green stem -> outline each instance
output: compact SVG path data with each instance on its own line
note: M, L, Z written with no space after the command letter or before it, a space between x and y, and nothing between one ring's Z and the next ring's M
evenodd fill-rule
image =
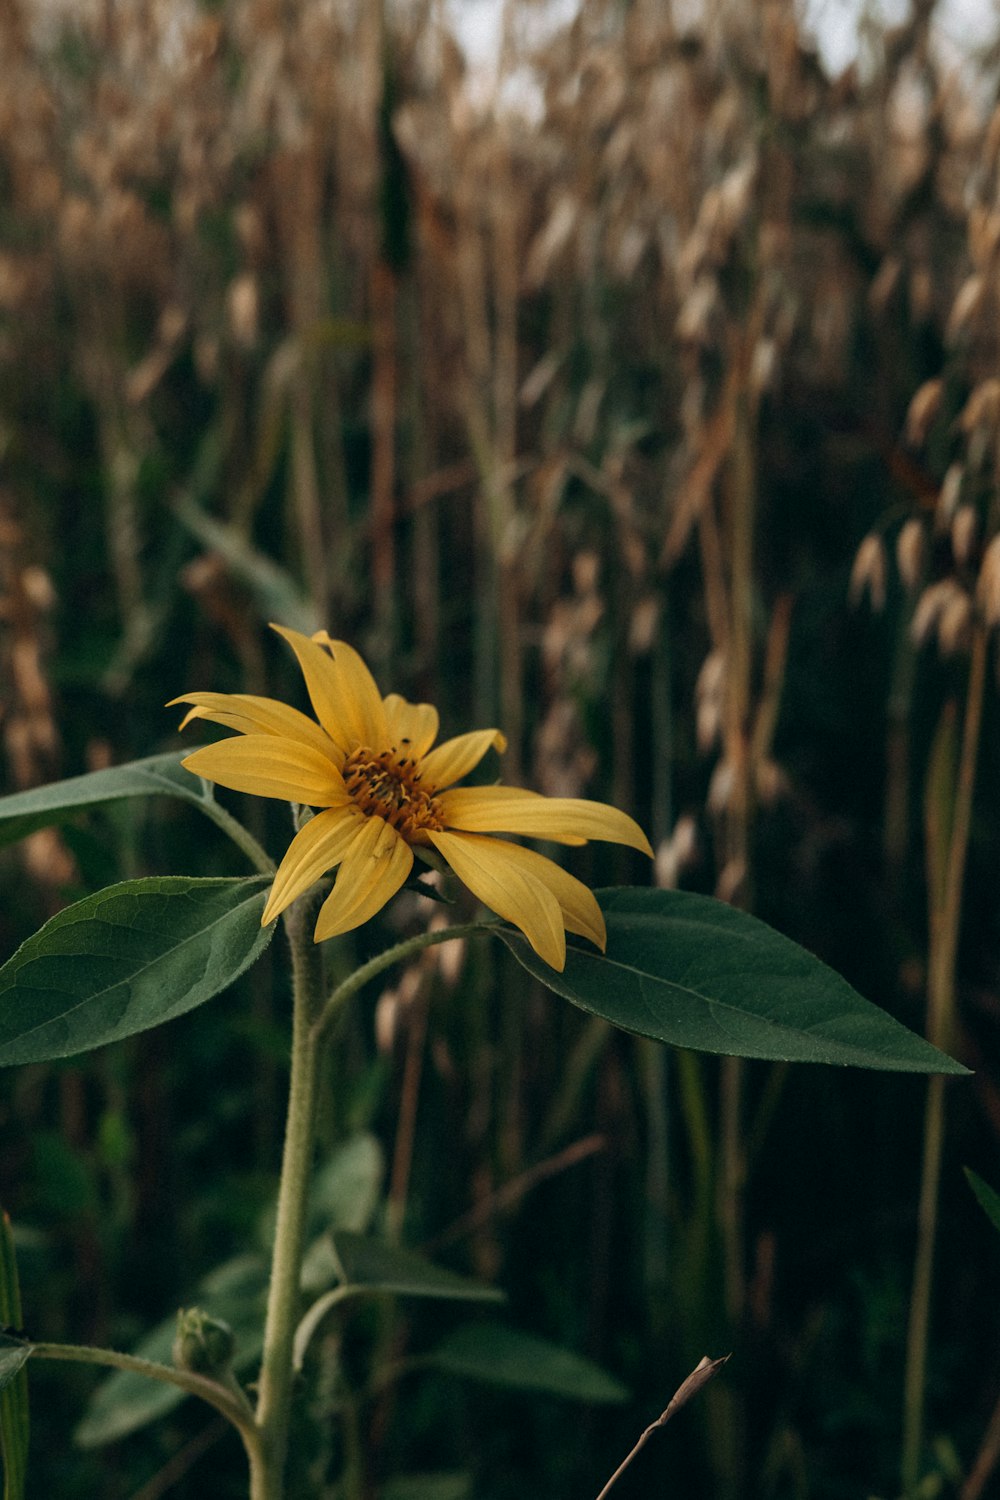
M187 1394L196 1395L217 1409L239 1431L252 1465L260 1451L260 1436L246 1398L237 1386L228 1387L211 1378L132 1355L100 1347L40 1342L31 1344L31 1358L87 1363L117 1369L176 1386Z
M313 1033L318 1042L344 1004L366 984L393 965L410 959L425 949L452 940L498 930L502 923L473 922L422 933L399 943L381 953L359 968L332 991L314 1022Z
M324 1034L332 1019L359 989L386 968L438 943L490 929L489 924L471 923L436 932L426 932L395 946L365 964L334 989L323 1005L319 1002L320 950L312 941L311 925L312 903L306 898L295 903L285 918L292 953L293 975L293 1027L289 1097L256 1418L259 1447L251 1462L250 1500L283 1500L294 1370L295 1334L297 1328L310 1176L315 1140L318 1068Z
M930 890L930 949L928 971L928 1038L944 1051L951 1047L956 999L956 977L962 901L986 678L988 635L983 622L978 622L973 635L961 747L945 857L943 890ZM904 1496L914 1493L919 1477L922 1444L929 1323L945 1116L944 1079L938 1075L929 1081L924 1123L924 1142L913 1284L911 1294L905 1370L901 1476ZM933 870L936 860L927 860Z
M312 1029L318 996L319 949L312 941L309 918L313 904L306 898L295 903L285 918L292 953L293 975L293 1028L289 1098L256 1417L262 1444L262 1461L251 1465L251 1500L282 1500L293 1380L292 1351L299 1304L301 1272L314 1141L319 1049Z

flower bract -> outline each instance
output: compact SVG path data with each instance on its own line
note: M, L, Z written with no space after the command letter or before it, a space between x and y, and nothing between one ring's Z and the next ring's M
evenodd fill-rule
M491 748L503 752L506 740L498 729L475 730L437 744L439 723L436 708L392 694L383 697L365 663L352 647L321 632L313 637L275 625L295 652L316 718L278 701L253 695L193 692L172 701L191 705L181 727L204 718L237 731L238 735L196 750L182 761L193 774L233 790L286 800L316 810L295 835L279 865L261 921L270 923L323 875L336 869L336 882L317 915L316 942L351 930L374 916L403 885L411 871L415 849L435 850L483 904L520 929L539 956L556 970L564 968L566 931L585 937L604 950L606 938L603 916L592 892L552 860L495 834L536 837L572 846L602 838L652 854L647 838L633 818L605 804L577 798L553 798L505 785L457 787Z

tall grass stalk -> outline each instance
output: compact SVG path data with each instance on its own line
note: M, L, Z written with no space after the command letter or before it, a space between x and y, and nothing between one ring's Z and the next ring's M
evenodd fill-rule
M949 704L945 707L928 770L926 813L930 948L928 974L928 1039L944 1050L952 1044L956 997L956 971L963 890L982 717L989 635L983 622L978 622L973 633L964 716L956 777L948 774ZM925 1108L923 1157L906 1354L901 1475L904 1495L914 1495L919 1480L923 1440L928 1340L945 1118L944 1081L937 1076L929 1083Z

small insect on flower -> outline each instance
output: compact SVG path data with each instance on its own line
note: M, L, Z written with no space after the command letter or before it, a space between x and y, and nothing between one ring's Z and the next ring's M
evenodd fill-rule
M240 732L240 736L197 749L182 762L192 773L230 789L295 802L318 810L294 837L277 871L261 921L269 924L325 873L338 868L335 885L319 912L315 933L317 943L357 927L375 915L400 889L412 869L415 848L435 849L481 902L520 929L539 956L556 970L564 969L566 931L588 938L603 951L607 940L603 916L591 890L556 864L536 852L492 836L500 832L580 846L592 838L622 843L653 856L648 840L633 818L601 803L575 798L550 798L511 786L456 787L490 749L505 750L505 736L494 728L465 733L435 746L439 725L437 709L393 694L383 697L363 660L352 647L321 632L312 637L274 625L296 654L316 718L271 698L239 694L192 692L171 701L192 705L181 725L203 718Z

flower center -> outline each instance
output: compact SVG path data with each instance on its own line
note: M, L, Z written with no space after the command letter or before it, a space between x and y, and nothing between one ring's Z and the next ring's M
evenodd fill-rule
M359 747L348 756L343 769L343 776L348 791L365 814L383 817L408 843L427 843L426 830L443 830L444 822L439 805L433 797L421 788L417 761L399 753L395 748L377 754L366 747Z

